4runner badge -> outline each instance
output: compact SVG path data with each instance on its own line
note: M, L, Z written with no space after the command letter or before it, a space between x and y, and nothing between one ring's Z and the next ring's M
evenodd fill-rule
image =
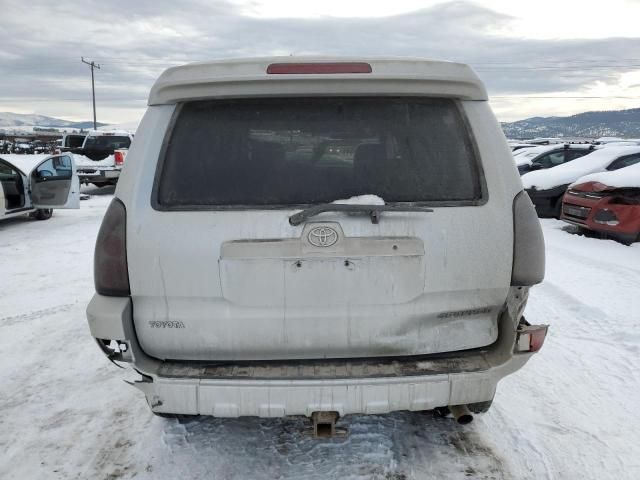
M320 247L328 247L334 245L338 240L338 233L333 228L325 226L319 226L321 227L316 227L310 230L307 236L308 240L313 246Z

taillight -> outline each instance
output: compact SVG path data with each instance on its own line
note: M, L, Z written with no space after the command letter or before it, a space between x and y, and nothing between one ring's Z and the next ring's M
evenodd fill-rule
M94 255L94 279L96 292L103 295L112 296L130 296L130 291L127 262L126 247L126 209L123 203L115 197L111 202L103 219L97 238Z
M539 283L543 280L545 271L545 246L541 226L533 205L527 193L522 191L515 197L513 205L514 241L511 286L531 286Z
M122 166L124 162L125 158L125 156L123 152L119 151L115 151L114 153L114 157L115 165L118 166Z
M544 343L549 325L528 325L526 326L521 326L518 331L518 336L516 344L518 352L536 352L540 350Z
M363 62L316 62L314 63L280 63L270 64L267 68L267 74L329 74L352 73L372 73L372 68L370 64Z

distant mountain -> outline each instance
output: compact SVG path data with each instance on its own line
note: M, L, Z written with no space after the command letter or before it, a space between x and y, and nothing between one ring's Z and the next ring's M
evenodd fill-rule
M587 112L565 117L534 117L513 122L502 122L502 127L507 137L517 139L529 139L537 137L583 137L596 138L604 136L609 136L633 138L640 138L640 108L615 111L599 111ZM0 112L0 128L5 127L37 126L44 127L87 129L93 128L93 122L89 121L79 122L74 122L36 114L21 114L6 112ZM108 124L98 122L97 127L104 126Z
M79 122L68 121L52 117L34 114L22 114L7 112L0 112L0 127L40 126L41 127L72 128L84 129L93 128L93 122L89 121ZM97 122L97 126L102 126L107 124L103 123Z
M606 136L634 138L640 138L640 108L615 111L597 111L587 112L566 117L535 117L508 123L502 123L503 131L508 138L519 139L528 139L538 137L585 137L596 138Z

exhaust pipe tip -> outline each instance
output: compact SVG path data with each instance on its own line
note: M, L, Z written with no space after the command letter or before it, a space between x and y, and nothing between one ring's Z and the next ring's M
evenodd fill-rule
M447 407L451 413L458 424L465 425L471 423L473 420L473 415L466 405L455 405Z

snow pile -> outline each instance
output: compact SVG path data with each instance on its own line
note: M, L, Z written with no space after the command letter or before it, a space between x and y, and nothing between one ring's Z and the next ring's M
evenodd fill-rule
M101 127L97 130L89 130L86 136L104 136L105 134L117 136L128 136L132 134L132 132L128 130L119 128L114 128L114 126L107 125L109 126Z
M640 188L640 163L634 165L610 172L608 171L591 174L581 177L571 185L576 185L591 182L598 182L611 187L621 188L632 187L636 187Z
M74 160L76 167L92 167L109 166L113 167L115 164L114 156L110 155L103 160L95 161L83 155L73 154Z
M135 121L125 122L122 123L105 125L98 128L99 131L114 131L119 130L124 131L128 134L131 132L136 132L137 129L140 122L140 120Z
M534 148L536 145L531 144L527 143L521 143L517 142L513 143L508 141L508 144L511 148L520 147L519 149Z
M548 189L572 183L582 176L603 171L616 159L622 156L638 153L640 153L640 146L636 147L627 146L623 147L611 147L599 149L585 156L564 164L548 169L530 172L522 176L522 181L524 188Z
M385 205L384 201L381 197L371 194L366 195L354 196L347 199L342 199L336 200L332 202L333 204L356 205Z
M601 145L601 147L605 147L624 146L636 146L640 145L640 142L636 141L628 140L630 141L621 141L611 142Z

